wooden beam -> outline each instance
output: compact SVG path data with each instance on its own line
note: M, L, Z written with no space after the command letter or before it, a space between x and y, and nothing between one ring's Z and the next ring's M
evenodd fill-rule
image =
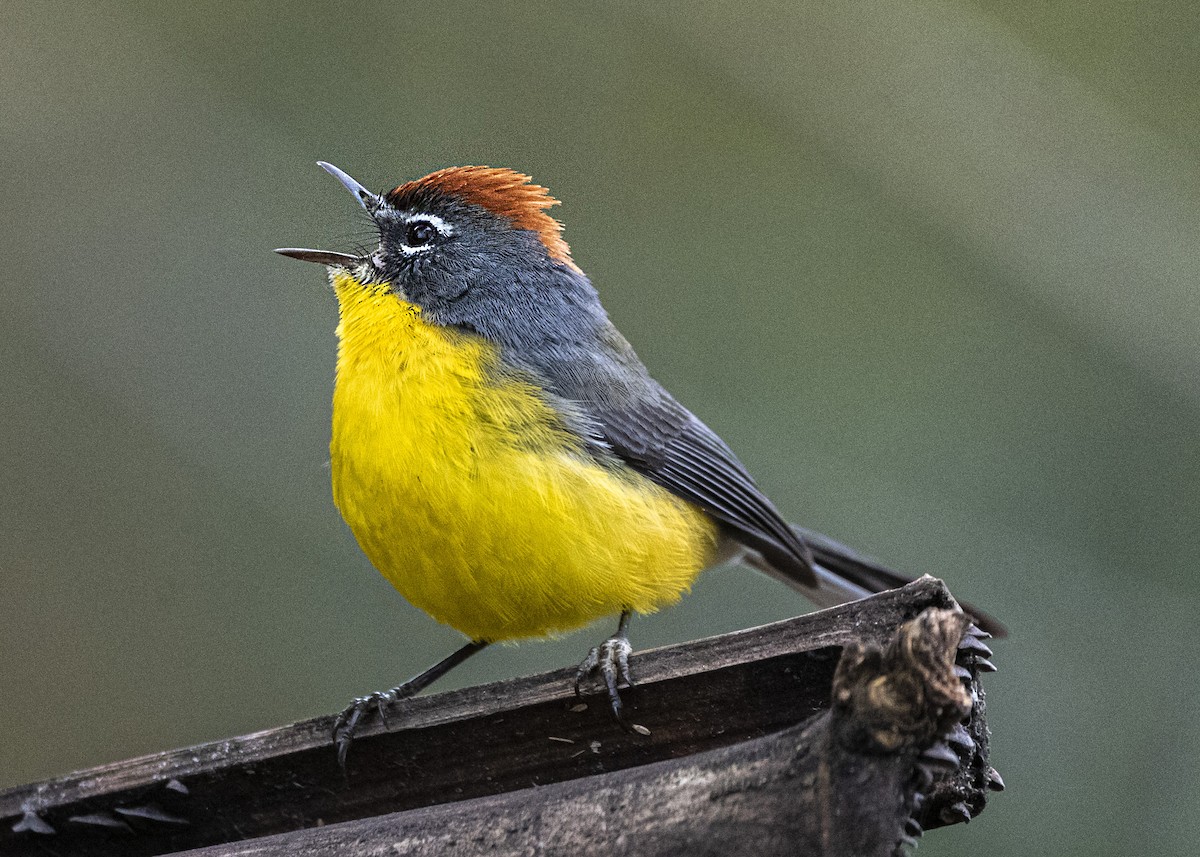
M624 694L632 720L648 728L649 735L625 733L612 722L602 697L590 697L585 709L571 695L572 669L408 700L390 720L390 731L374 724L363 730L350 755L348 777L338 769L330 739L332 716L224 741L128 760L0 792L0 854L154 855L355 821L590 777L729 747L793 727L828 708L835 667L846 645L885 645L902 625L931 607L952 607L954 602L942 583L925 577L904 588L785 622L633 655L632 668L639 685ZM973 795L986 767L986 727L977 719L982 752L967 777ZM947 821L936 814L931 825Z

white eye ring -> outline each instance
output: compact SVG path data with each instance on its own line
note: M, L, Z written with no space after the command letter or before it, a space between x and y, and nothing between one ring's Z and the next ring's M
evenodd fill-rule
M440 236L444 238L454 234L454 228L442 218L436 215L421 213L413 213L404 216L401 222L406 235L408 226L419 223L426 224L433 227ZM418 245L410 245L402 241L398 243L398 248L406 255L413 255L426 252L432 249L432 239L431 241Z

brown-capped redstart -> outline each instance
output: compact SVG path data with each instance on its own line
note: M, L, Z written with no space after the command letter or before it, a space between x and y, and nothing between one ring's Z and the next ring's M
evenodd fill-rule
M377 195L337 168L321 162L364 206L379 234L378 247L363 255L290 248L276 252L327 266L340 313L331 449L333 495L337 505L368 559L410 602L467 636L469 644L406 683L355 700L336 722L335 737L342 762L362 717L417 692L489 643L558 634L619 613L618 633L590 652L579 673L602 678L615 716L625 722L618 687L629 682L627 620L677 601L703 569L737 558L785 582L822 607L858 598L911 581L834 541L788 524L724 441L652 378L626 339L612 324L586 274L573 262L560 225L546 211L558 202L521 172L480 166L447 168ZM1003 633L997 622L969 607L984 630Z

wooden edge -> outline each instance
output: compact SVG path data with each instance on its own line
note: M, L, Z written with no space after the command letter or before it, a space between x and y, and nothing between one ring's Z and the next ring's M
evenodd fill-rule
M379 814L382 808L413 807L571 778L698 752L801 721L828 700L829 658L823 653L851 642L880 642L925 608L953 606L953 599L941 582L927 576L903 588L771 625L635 654L632 665L640 684L625 695L632 711L650 727L650 739L618 731L597 704L589 714L571 714L573 668L405 701L401 727L388 731L376 724L363 729L352 754L348 781L336 769L330 738L333 717L327 716L235 738L104 765L0 792L0 849L50 835L79 854L149 854ZM95 833L122 832L114 820L139 835L112 851ZM426 783L413 759L422 759L438 783ZM546 740L564 742L563 753L548 752Z
M618 857L748 853L763 857L818 853L826 857L891 857L922 831L913 814L928 806L923 791L934 765L942 776L953 766L942 754L969 768L969 752L956 753L940 741L973 713L970 688L953 672L968 619L960 611L931 608L898 629L887 647L854 644L841 658L834 681L834 707L800 725L759 738L680 758L553 784L185 852L187 857L352 857L385 853L418 857L452 854L522 857L531 853Z

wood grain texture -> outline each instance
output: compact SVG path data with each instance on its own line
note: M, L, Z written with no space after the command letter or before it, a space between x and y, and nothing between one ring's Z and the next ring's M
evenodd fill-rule
M611 721L601 696L580 711L571 692L573 668L409 700L390 719L390 732L375 724L363 730L351 753L347 778L338 770L330 737L332 715L232 739L110 764L0 793L0 853L7 855L154 855L304 830L317 834L322 826L375 819L401 812L480 799L637 768L743 744L795 727L828 708L834 671L846 645L883 645L904 624L928 608L954 605L942 583L925 577L900 590L767 626L633 655L632 666L638 686L625 693L632 720L649 728L649 735L624 733Z
M736 854L776 857L811 854L826 857L890 857L903 850L922 783L921 768L937 741L972 711L971 691L954 672L958 643L969 621L960 612L931 608L902 626L887 647L852 643L841 658L832 684L833 707L801 724L767 736L680 758L566 782L190 852L192 857L333 857L337 855L492 855L510 857L535 854L580 857L697 857ZM963 760L951 752L954 767Z

